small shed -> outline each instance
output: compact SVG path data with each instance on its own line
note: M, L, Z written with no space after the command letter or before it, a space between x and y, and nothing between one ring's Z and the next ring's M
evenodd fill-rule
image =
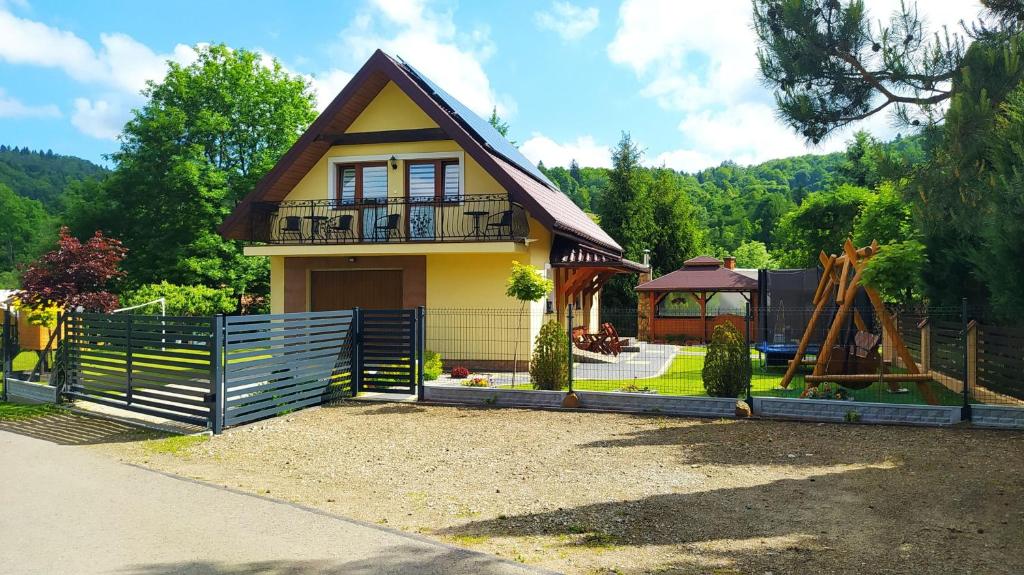
M682 268L637 286L639 312L650 314L647 333L640 336L648 341L707 342L716 326L726 322L731 323L741 334L744 330L746 307L750 305L751 320L749 337L755 337L758 297L757 269L736 269L735 258L726 257L724 261L710 256L699 256L685 261Z

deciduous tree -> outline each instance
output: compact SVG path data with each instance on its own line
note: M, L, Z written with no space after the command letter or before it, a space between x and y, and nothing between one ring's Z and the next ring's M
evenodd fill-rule
M125 275L118 267L127 252L118 240L106 237L100 231L84 243L71 235L66 227L62 227L57 249L43 255L29 266L22 276L22 287L21 302L29 308L38 309L56 306L66 310L74 310L80 307L86 311L107 312L118 307L118 296L111 292L111 284Z

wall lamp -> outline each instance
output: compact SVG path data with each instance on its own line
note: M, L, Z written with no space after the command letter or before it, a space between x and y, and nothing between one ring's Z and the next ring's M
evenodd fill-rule
M397 170L398 165L396 155L395 157L394 155L390 157L390 165L392 169L393 170Z

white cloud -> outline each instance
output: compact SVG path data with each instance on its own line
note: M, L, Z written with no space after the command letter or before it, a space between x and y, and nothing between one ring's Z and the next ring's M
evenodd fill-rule
M566 1L555 1L549 10L535 12L535 20L538 27L556 32L564 41L569 42L579 40L598 27L599 21L599 9L595 7L581 7Z
M316 93L318 111L322 111L338 94L352 78L353 74L340 69L333 69L328 71L307 77L313 88Z
M7 96L4 90L0 87L0 118L56 118L62 115L59 109L55 104L36 106L28 105L11 96Z
M370 9L362 11L341 34L342 45L337 52L360 62L368 58L375 49L379 48L392 55L400 56L478 114L486 117L495 106L501 116L508 117L515 112L515 104L509 97L496 94L482 66L495 51L488 28L482 26L466 32L456 29L451 11L438 11L424 0L372 0Z
M17 17L7 11L0 11L0 60L15 64L31 65L61 69L72 78L80 82L101 84L120 91L136 93L144 87L146 81L162 78L166 69L166 60L188 63L194 60L195 54L191 47L178 44L170 54L158 54L124 33L100 34L100 47L99 51L74 33L49 26L40 22Z
M672 0L626 0L620 8L618 29L607 49L609 60L632 69L642 85L641 95L653 99L663 109L680 114L681 147L658 154L655 162L690 171L717 164L727 159L748 163L794 154L828 151L841 148L848 131L837 134L817 147L810 148L774 117L774 104L769 91L759 84L756 38L752 28L750 3L746 0L724 0L720 2L679 2ZM960 18L973 18L981 10L977 0L950 0L942 2L919 3L921 14L933 30L944 23L954 28ZM867 7L873 20L885 19L899 7L900 0L868 0ZM883 115L853 128L869 128L882 137L891 137L895 132Z
M93 101L86 98L76 98L74 102L74 111L71 117L71 123L84 134L100 139L112 140L116 139L124 125L130 117L130 107L115 99L101 99Z
M149 80L159 80L165 75L168 60L188 65L197 57L195 49L179 43L169 54L157 54L147 46L122 33L105 33L100 35L98 49L72 32L49 26L40 22L15 16L8 11L0 10L0 61L16 64L59 69L77 82L102 86L111 94L95 101L85 98L76 98L71 122L82 132L98 138L109 139L114 138L130 114L130 109L141 102L140 92Z
M567 167L574 158L581 166L596 167L611 167L611 150L608 145L599 144L589 135L577 137L575 141L559 143L540 133L534 133L531 138L524 142L520 147L520 151L530 160L535 163L542 161L548 167L560 166Z

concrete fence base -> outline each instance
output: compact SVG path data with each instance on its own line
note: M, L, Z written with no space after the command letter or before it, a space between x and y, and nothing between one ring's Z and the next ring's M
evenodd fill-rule
M8 401L15 403L57 403L57 397L56 388L45 384L24 381L10 378L5 378L5 386L7 391Z
M900 424L915 425L946 426L961 422L961 407L946 406L913 405L827 400L755 397L753 409L757 416L769 418L793 419L823 422L842 422L853 420L862 423Z
M656 413L708 417L734 417L736 400L731 399L614 392L577 391L581 409L590 409L600 411L616 411L634 413ZM432 386L424 388L424 400L433 402L504 407L541 408L560 408L566 392L446 386Z
M971 422L973 426L991 428L1014 429L1024 430L1024 408L1007 406L985 405L976 404L971 406Z
M755 416L770 419L783 419L838 423L850 421L874 424L949 426L961 423L962 407L895 404L809 399L754 397L752 406ZM735 418L736 399L697 397L615 392L576 391L582 410L720 418ZM464 405L525 408L560 409L565 392L484 388L443 385L429 385L424 388L424 401ZM1004 406L975 405L971 407L973 426L1010 429L1024 429L1024 409Z

